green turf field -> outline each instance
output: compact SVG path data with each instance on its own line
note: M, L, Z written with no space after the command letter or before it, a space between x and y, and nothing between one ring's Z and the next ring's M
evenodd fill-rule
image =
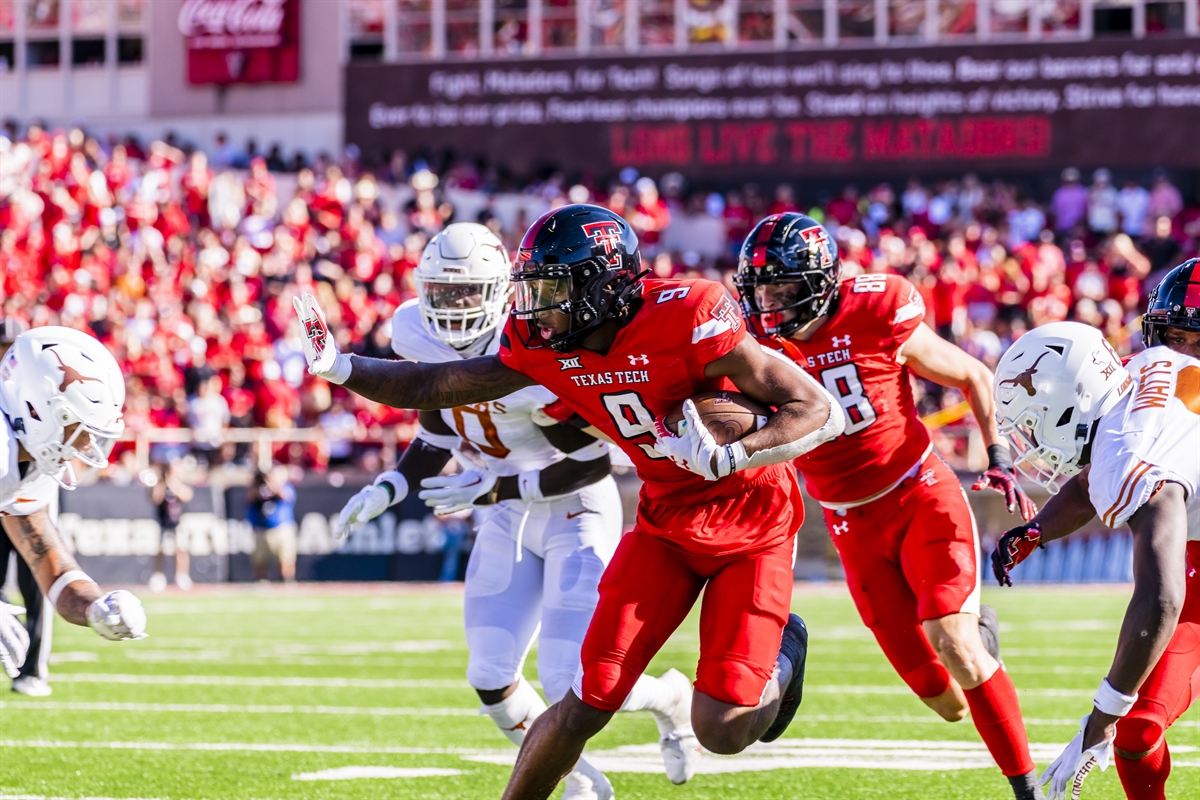
M147 598L150 639L132 643L106 643L87 630L56 623L52 697L37 701L13 694L0 694L0 800L19 798L498 798L516 752L485 717L463 679L466 661L459 590L383 587L217 589ZM735 758L706 757L702 773L686 786L674 788L659 771L655 724L647 714L621 715L588 748L594 762L608 770L619 798L963 798L1004 798L1008 785L988 760L970 722L942 723L902 686L863 629L843 588L798 589L792 606L808 620L812 636L804 706L785 739ZM1109 662L1127 592L1089 589L985 590L1000 613L1005 660L1018 687L1040 769L1072 737ZM1200 709L1193 708L1169 733L1175 765L1169 796L1200 798ZM692 618L657 658L652 672L674 666L693 675L698 635ZM1084 798L1122 798L1114 768L1088 778ZM331 779L342 766L406 770L383 778Z

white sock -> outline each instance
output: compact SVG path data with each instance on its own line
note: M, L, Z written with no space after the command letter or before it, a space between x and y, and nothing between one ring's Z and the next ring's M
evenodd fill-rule
M666 724L665 730L672 730L669 715L678 701L678 690L665 681L642 674L619 709L622 712L651 711L662 733Z
M519 747L525 738L526 732L536 718L548 709L543 699L527 680L523 677L518 680L517 689L505 699L495 704L482 706L483 712L490 716L502 733Z

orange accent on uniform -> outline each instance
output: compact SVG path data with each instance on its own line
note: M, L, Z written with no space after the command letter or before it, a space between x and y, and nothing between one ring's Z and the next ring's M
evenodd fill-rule
M1193 366L1186 366L1178 373L1176 383L1175 395L1190 412L1196 415L1200 415L1200 368Z
M1123 482L1118 498L1102 517L1103 521L1110 527L1116 527L1115 522L1121 511L1132 501L1137 482L1152 466L1143 461L1139 461L1137 466L1130 470Z
M837 312L823 323L808 342L795 339L761 339L760 343L783 352L824 385L821 374L829 369L852 365L876 417L872 424L798 458L795 462L804 476L806 489L817 501L833 504L852 503L876 494L893 485L922 458L930 444L931 437L917 412L909 381L909 370L896 362L897 352L922 322L921 315L893 324L898 311L918 296L916 288L901 276L887 275L882 292L856 292L854 279L842 280ZM848 349L850 358L829 361L831 355ZM837 401L839 391L831 391Z

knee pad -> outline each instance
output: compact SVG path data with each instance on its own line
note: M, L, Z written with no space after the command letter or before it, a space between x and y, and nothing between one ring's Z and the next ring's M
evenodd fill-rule
M947 691L950 687L950 677L948 672L939 661L931 661L905 674L901 674L901 678L919 698L931 698L939 696Z
M467 674L468 683L475 689L492 690L506 687L520 677L524 653L516 653L516 640L509 631L495 627L469 627L466 631L469 652Z
M1136 711L1117 722L1114 744L1116 749L1132 756L1139 756L1155 750L1161 742L1165 731L1164 721L1156 716Z

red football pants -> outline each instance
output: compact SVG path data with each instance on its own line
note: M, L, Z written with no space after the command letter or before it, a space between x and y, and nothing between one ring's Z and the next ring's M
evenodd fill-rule
M979 613L978 542L974 518L958 478L936 454L928 457L915 474L886 495L867 504L840 512L825 509L826 521L844 568L848 586L861 618L875 636L886 657L906 684L921 698L937 697L949 688L949 677L924 633L921 622L961 612Z
M617 711L650 661L691 610L702 589L704 593L700 618L700 652L695 689L716 699L740 706L757 706L774 669L784 626L788 619L793 581L794 535L759 551L718 556L702 556L688 553L636 527L620 543L598 586L600 598L581 649L582 676L572 688L585 703L602 710Z
M1165 732L1190 706L1200 694L1200 541L1188 542L1188 573L1186 598L1176 630L1163 655L1139 690L1138 699L1130 713L1117 722L1114 746L1118 750L1134 756L1152 751L1159 747ZM1136 798L1136 787L1125 786L1129 798Z

